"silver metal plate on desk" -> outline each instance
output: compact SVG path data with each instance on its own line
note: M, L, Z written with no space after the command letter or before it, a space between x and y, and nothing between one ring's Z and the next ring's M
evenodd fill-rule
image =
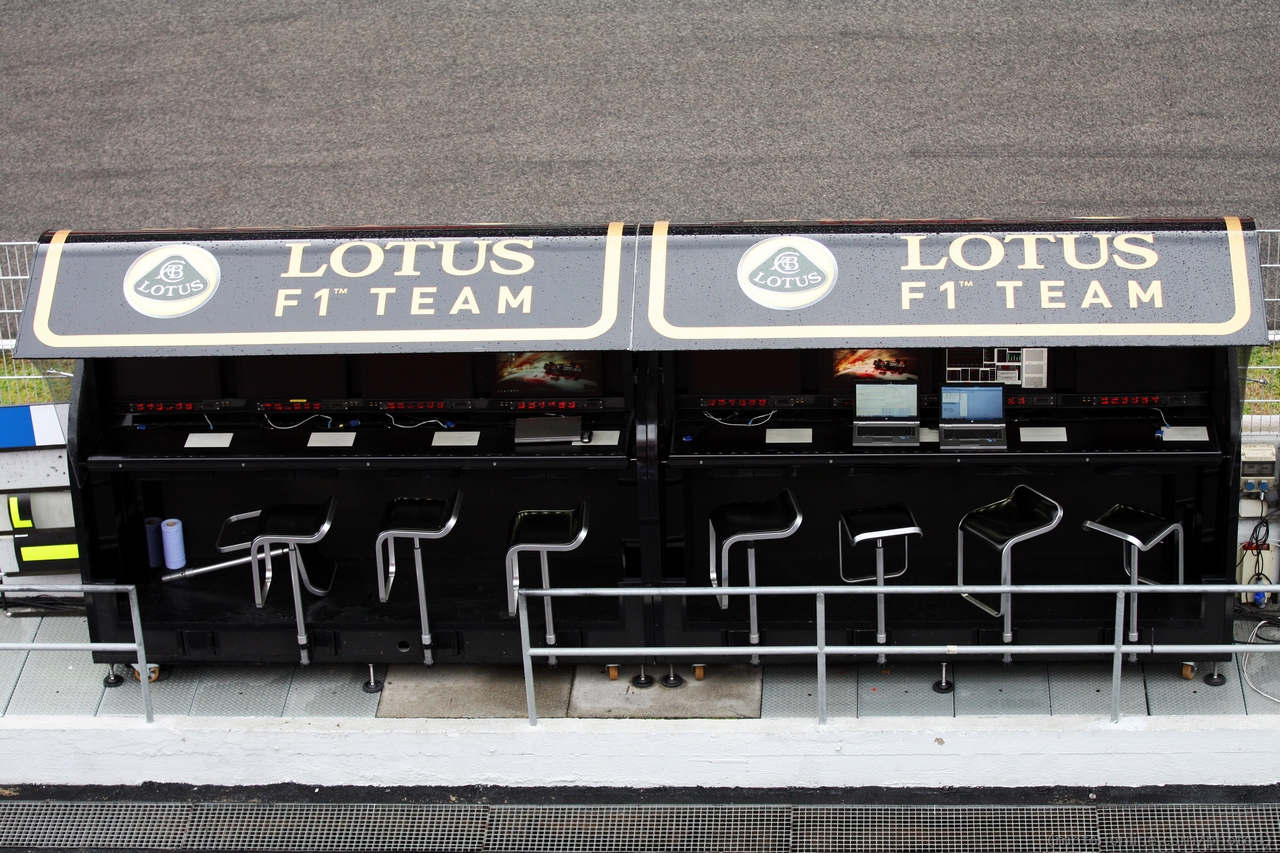
M1163 441L1209 441L1208 427L1200 426L1194 426L1172 427L1166 426L1161 431Z
M766 444L811 444L813 440L812 428L767 428L766 433Z
M1023 443L1042 442L1064 442L1068 440L1067 432L1065 427L1020 427L1020 438Z
M307 447L352 447L356 437L355 433L346 432L330 433L313 432L310 436Z
M919 439L920 443L939 443L939 431L936 429L921 427L919 431Z
M432 446L477 446L481 435L480 431L462 431L442 432L433 433Z
M230 446L235 433L204 433L196 432L189 434L184 444L184 448L226 448Z
M596 430L592 432L592 441L587 443L577 440L570 443L576 446L608 446L612 447L618 445L621 437L621 431L617 430Z

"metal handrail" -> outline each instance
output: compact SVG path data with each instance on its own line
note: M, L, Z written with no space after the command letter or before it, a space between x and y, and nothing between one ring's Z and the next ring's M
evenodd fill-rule
M518 610L527 707L530 725L537 725L537 717L532 664L535 657L624 658L630 656L695 656L816 655L818 725L827 723L826 656L867 654L973 656L1015 652L1021 654L1112 654L1113 660L1111 699L1111 722L1119 722L1122 661L1124 654L1153 653L1178 654L1280 653L1280 645L1232 644L1190 644L1124 643L1125 596L1137 594L1280 593L1280 584L1204 584L1158 585L1113 584L966 585L720 587L716 588L653 587L519 589ZM1114 644L951 645L827 645L826 638L825 596L830 595L901 595L1012 594L1115 594ZM658 600L667 595L682 597L741 595L815 595L815 644L783 645L644 647L597 647L593 648L531 647L527 601L528 597L606 597L611 598L650 597Z
M45 585L33 584L4 584L0 589L4 593L18 592L49 593L124 593L128 596L135 643L116 643L96 642L80 643L0 643L0 651L94 651L115 652L136 651L145 721L151 724L154 720L149 681L149 672L146 660L141 619L136 588L132 585L72 584Z

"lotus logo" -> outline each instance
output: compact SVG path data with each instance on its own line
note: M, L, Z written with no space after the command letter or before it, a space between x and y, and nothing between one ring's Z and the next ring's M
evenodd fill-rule
M124 295L130 306L140 313L153 318L173 318L192 313L204 305L213 295L219 283L220 267L215 257L203 248L189 245L169 245L150 250L136 259L130 267L124 279Z
M810 306L824 298L833 288L837 275L837 263L829 249L817 241L802 237L775 237L758 242L747 250L739 261L737 272L738 282L744 293L755 302L772 309L793 310Z

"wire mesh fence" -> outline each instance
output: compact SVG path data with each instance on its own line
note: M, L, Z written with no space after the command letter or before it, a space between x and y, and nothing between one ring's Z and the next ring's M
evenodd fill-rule
M72 360L30 360L13 358L13 352L31 271L36 244L27 242L0 243L0 406L67 401L70 396L70 386L73 364Z
M1244 415L1242 426L1245 433L1280 433L1280 230L1259 230L1259 253L1265 310L1270 344L1253 348L1246 372Z

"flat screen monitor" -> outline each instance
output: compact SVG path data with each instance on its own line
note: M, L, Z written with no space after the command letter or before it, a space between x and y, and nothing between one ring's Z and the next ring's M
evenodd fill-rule
M959 422L989 421L996 422L1003 420L1003 411L1004 387L996 385L943 385L941 391L941 417L942 421Z
M913 419L917 417L917 385L912 383L857 384L855 391L855 414L856 418L879 419Z
M829 369L825 371L822 380L822 389L828 393L849 393L858 383L877 382L900 382L921 383L927 381L929 351L905 349L837 349L831 351Z
M801 355L798 350L718 350L692 352L688 354L689 393L696 395L752 394L801 394L802 388Z
M160 401L199 401L220 399L222 395L218 359L211 357L117 358L114 363L115 387L115 399L125 402Z
M298 355L294 356L245 356L236 358L237 397L249 400L334 400L347 398L346 369L345 357L340 355Z
M417 400L447 398L470 398L473 394L472 390L471 357L470 353L405 353L368 355L361 357L363 398L371 400Z
M521 352L521 353L495 353L493 392L494 396L519 397L585 397L598 396L601 392L601 360L598 352Z

